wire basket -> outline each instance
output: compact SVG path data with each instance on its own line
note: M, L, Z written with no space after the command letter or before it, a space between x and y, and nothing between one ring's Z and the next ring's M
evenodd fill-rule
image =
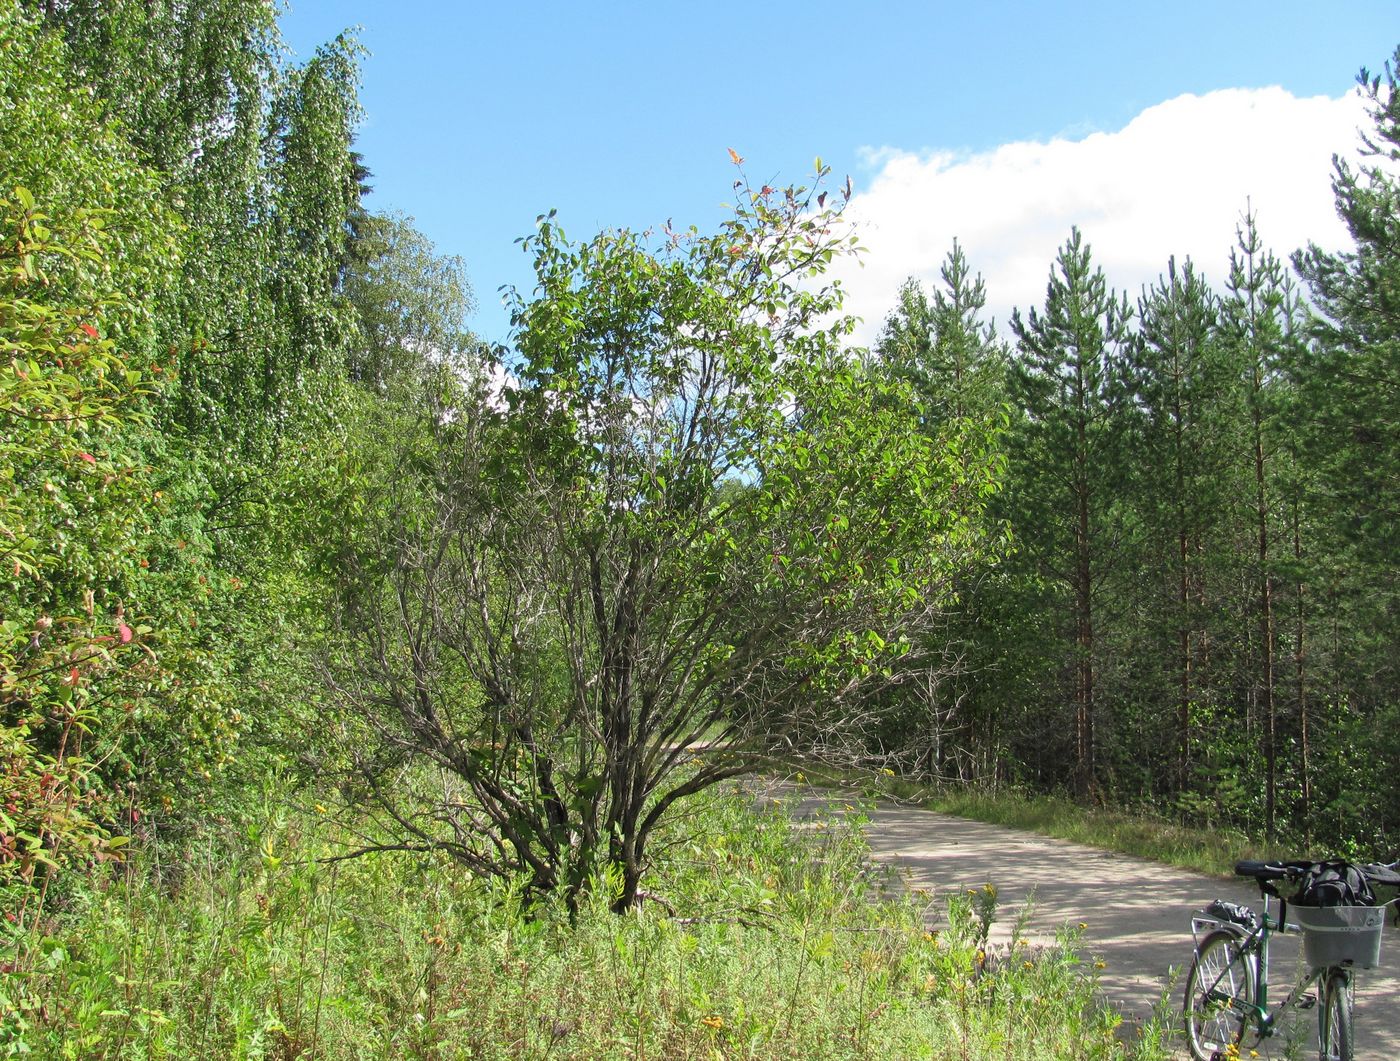
M1354 968L1369 969L1375 967L1379 962L1386 907L1353 906L1333 907L1311 907L1289 906L1289 913L1303 933L1303 954L1306 965L1311 969L1334 966L1350 962Z

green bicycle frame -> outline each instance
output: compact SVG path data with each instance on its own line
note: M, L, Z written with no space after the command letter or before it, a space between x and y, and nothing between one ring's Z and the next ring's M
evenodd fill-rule
M1270 938L1276 932L1287 932L1285 903L1283 917L1275 918L1272 913L1271 897L1265 894L1263 898L1263 909L1259 927L1243 937L1240 944L1241 955L1247 955L1252 951L1257 955L1257 976L1255 1000L1247 1015L1257 1029L1259 1040L1271 1037L1274 1033L1278 1015L1302 993L1324 976L1330 970L1322 967L1310 970L1289 992L1275 1012L1269 1012L1269 990Z

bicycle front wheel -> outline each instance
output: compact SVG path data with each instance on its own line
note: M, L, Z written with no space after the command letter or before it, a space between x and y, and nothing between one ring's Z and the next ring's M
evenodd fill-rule
M1255 1000L1257 996L1257 974L1253 956L1242 951L1240 938L1232 932L1219 930L1206 935L1198 948L1187 978L1183 1011L1187 1044L1194 1061L1212 1061L1237 1055L1235 1051L1255 1013Z
M1319 1061L1353 1061L1353 1009L1354 999L1351 976L1344 972L1332 972L1324 978L1319 1010Z

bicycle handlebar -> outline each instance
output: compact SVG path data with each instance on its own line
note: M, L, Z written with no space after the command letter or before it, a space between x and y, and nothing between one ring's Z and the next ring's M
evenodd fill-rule
M1371 884L1376 885L1395 887L1400 887L1400 861L1388 864L1373 863L1360 866L1361 871Z
M1246 861L1238 861L1233 869L1236 875L1263 881L1286 879L1294 879L1303 875L1313 863L1302 861Z
M1245 860L1235 863L1235 875L1255 879L1263 888L1269 882L1282 880L1295 881L1304 876L1315 863L1309 861L1295 860L1260 861ZM1372 886L1400 888L1400 860L1389 864L1373 863L1356 866Z

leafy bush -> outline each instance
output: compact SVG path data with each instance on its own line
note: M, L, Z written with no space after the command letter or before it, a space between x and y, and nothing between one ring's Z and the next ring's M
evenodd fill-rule
M0 613L0 754L3 759L3 807L0 811L0 884L32 881L40 867L52 868L71 858L110 854L112 842L98 823L104 801L112 795L96 786L94 768L110 721L134 709L131 699L155 669L155 656L141 644L151 632L132 608L146 559L154 485L140 449L148 423L143 402L157 386L149 372L131 362L128 345L117 340L132 325L133 307L115 292L82 280L104 262L106 214L81 210L53 219L22 186L0 205L5 237L0 253L0 383ZM50 271L77 279L58 299L50 289Z
M229 654L217 652L209 618L230 612L237 581L217 575L204 522L209 499L181 434L160 423L162 407L177 389L176 354L159 319L180 280L182 224L162 196L162 178L136 160L134 150L84 85L75 83L63 43L10 5L0 12L0 466L0 905L10 916L31 916L38 905L30 889L63 865L113 859L124 838L114 835L193 776L202 782L229 757L238 719L227 710Z

